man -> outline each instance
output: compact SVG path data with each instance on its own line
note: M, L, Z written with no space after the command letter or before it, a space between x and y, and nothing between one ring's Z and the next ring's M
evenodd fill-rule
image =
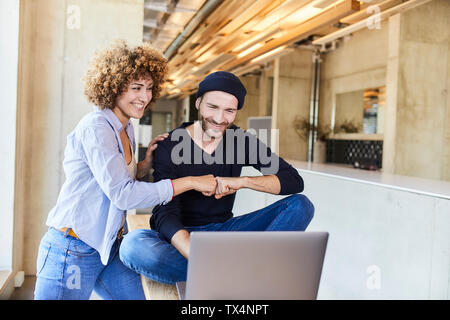
M191 231L304 231L313 217L314 207L305 195L296 194L303 191L303 181L296 169L275 154L257 138L233 125L238 110L243 107L246 91L239 78L228 72L219 71L208 75L199 85L196 103L198 111L198 122L184 123L178 128L171 132L168 138L158 144L153 160L154 180L211 174L216 177L217 184L215 194L190 191L176 197L168 204L155 207L150 222L151 230L136 230L125 236L120 249L120 256L125 265L153 280L168 284L173 284L179 281L186 281ZM263 192L290 196L282 199L267 207L245 215L233 217L232 211L236 190L247 188ZM255 177L241 177L241 168L247 164L261 171L264 175Z

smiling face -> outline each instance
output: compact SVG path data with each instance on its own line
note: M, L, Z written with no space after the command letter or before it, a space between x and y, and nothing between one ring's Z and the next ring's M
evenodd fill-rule
M224 134L226 129L232 125L235 119L237 112L238 100L234 95L221 91L210 91L205 93L202 97L198 98L196 102L196 106L199 111L198 116L202 126L203 131L211 138L219 138Z
M152 92L153 82L150 76L146 77L147 78L131 81L128 85L125 91L118 97L116 101L116 105L113 111L122 123L126 124L130 118L140 119L144 114L146 106L149 104L152 98Z

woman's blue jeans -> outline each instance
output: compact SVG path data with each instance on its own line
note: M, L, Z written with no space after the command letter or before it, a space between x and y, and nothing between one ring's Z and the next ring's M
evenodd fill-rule
M187 260L180 254L176 248L162 238L158 232L146 229L140 229L131 232L125 236L120 249L120 258L124 264L133 270L151 279L162 283L171 284L181 281L186 281L187 273ZM282 199L265 208L245 215L234 217L223 223L213 223L201 226L185 227L188 232L197 231L305 231L314 215L314 207L307 197L299 193Z
M42 239L40 244L37 262L37 278L34 295L35 300L88 300L93 290L102 298L106 300L112 300L145 299L140 275L123 265L119 258L119 249L121 240L116 240L111 250L109 261L106 266L101 263L100 256L97 251L80 240L53 228L49 229Z

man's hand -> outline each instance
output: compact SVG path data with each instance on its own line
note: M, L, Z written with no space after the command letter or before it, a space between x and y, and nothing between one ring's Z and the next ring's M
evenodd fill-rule
M215 192L215 199L219 199L224 196L229 195L234 193L245 186L245 177L216 177L217 185Z
M145 156L145 158L137 164L138 169L137 172L137 177L138 179L144 177L150 170L152 166L153 156L153 151L158 147L157 143L165 139L169 136L169 133L165 133L156 137L149 143Z
M146 152L145 157L143 161L147 161L146 162L151 164L151 163L153 159L153 152L157 147L158 146L157 143L165 139L169 136L169 133L165 133L160 135L159 135L152 140L149 144Z
M274 175L266 175L268 176L244 177L216 177L217 182L217 186L215 192L215 198L219 199L224 196L229 195L234 193L238 190L243 188L247 188L258 191L274 194L280 194L281 186L278 177Z

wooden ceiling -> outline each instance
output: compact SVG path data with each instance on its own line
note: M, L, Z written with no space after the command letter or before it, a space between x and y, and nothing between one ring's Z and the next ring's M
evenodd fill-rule
M144 28L143 33L144 37L143 41L149 41L158 49L163 53L168 47L182 31L191 19L197 14L198 10L202 7L206 0L168 0L164 1L160 0L145 0L144 5Z
M217 70L226 70L241 75L264 65L269 61L289 51L301 40L324 37L367 18L371 15L400 5L408 0L373 0L367 3L354 0L229 0L219 1L215 0L215 7L209 13L181 43L174 48L175 37L179 37L182 27L172 34L172 39L165 42L156 40L161 31L146 31L153 34L151 42L164 52L169 61L169 79L164 88L163 95L169 98L182 98L195 92L200 81L208 74ZM184 20L177 22L173 16L156 18L172 25L187 26L189 22L184 12ZM192 8L197 8L197 13L212 0L191 2L191 20L196 18ZM182 5L187 9L186 2L169 0L173 13L178 5ZM376 6L378 11L368 10L369 6ZM159 21L159 28L164 30L163 23ZM148 22L150 16L146 13Z

